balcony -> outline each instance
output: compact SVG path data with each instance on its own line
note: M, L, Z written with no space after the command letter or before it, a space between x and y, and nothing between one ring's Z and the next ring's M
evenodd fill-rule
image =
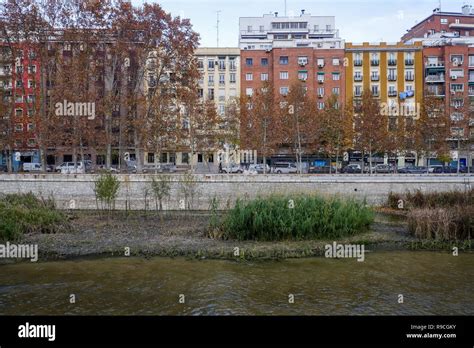
M354 62L354 66L362 66L363 63L362 60L355 60Z
M430 75L426 76L425 81L425 82L430 83L443 83L445 82L445 78L444 74L441 74L437 75Z
M390 91L389 89L388 94L388 96L391 97L396 97L398 93L397 92L396 90L392 90Z
M354 81L357 82L363 81L361 80L363 79L361 75L355 75L354 77Z
M412 74L409 74L405 75L405 81L414 81L414 75Z
M389 59L388 61L388 65L391 66L396 66L397 64L397 60L395 59Z
M395 75L388 75L387 79L389 80L387 81L395 81L397 80L397 76Z
M378 81L380 80L380 76L378 75L371 75L371 81Z
M375 97L379 97L380 95L379 91L372 91L372 96Z
M379 66L380 61L378 59L375 59L371 60L371 66Z
M429 70L443 70L445 69L445 65L443 61L438 61L436 62L426 62L425 64L425 68Z
M408 66L413 66L414 64L414 59L405 59L405 65Z

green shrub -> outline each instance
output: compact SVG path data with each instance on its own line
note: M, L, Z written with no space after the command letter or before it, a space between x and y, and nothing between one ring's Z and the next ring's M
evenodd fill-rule
M11 194L0 196L0 240L7 241L13 241L18 239L25 233L54 233L64 229L69 229L70 227L67 221L67 217L61 212L56 210L54 202L51 198L46 200L37 198L31 193L25 194Z
M356 234L367 229L373 220L373 211L363 203L352 200L342 200L337 198L327 199L316 196L302 196L295 197L275 196L260 198L247 202L238 200L234 208L229 211L223 223L224 237L240 240L256 240L269 241L280 240L335 239Z
M100 202L102 210L108 209L109 211L115 208L115 201L118 195L118 192L120 187L120 183L116 176L115 176L110 173L106 173L100 175L95 181L95 186L94 190L97 202Z

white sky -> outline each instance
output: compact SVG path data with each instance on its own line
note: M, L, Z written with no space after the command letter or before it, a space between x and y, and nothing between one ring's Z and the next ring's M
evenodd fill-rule
M360 43L364 41L375 42L381 41L392 42L397 42L408 29L431 14L434 8L439 6L440 0L293 0L287 0L287 13L299 15L301 8L314 15L324 15L335 16L336 26L340 31L340 36L348 42ZM201 35L201 47L215 47L217 39L216 20L216 11L220 11L219 42L219 47L238 47L238 23L239 17L250 16L261 16L265 13L278 12L281 17L284 13L284 0L159 0L158 3L168 12L175 16L190 18L195 30ZM441 0L442 11L461 12L462 4L474 5L474 1L458 0ZM140 4L145 0L132 0L136 4Z

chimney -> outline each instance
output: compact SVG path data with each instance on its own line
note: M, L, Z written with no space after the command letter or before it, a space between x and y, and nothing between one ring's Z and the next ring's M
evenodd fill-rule
M274 13L275 17L278 17L278 12L276 12Z
M305 9L302 9L301 11L301 15L302 17L305 13Z

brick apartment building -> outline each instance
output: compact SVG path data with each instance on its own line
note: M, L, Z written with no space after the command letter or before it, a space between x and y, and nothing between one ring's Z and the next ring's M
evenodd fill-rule
M474 165L474 148L472 144L474 137L474 119L472 111L474 110L474 11L470 5L464 5L461 12L442 12L438 9L431 15L409 30L401 39L407 43L421 43L423 47L423 59L424 65L423 74L425 94L435 95L444 100L446 111L452 120L451 129L452 138L448 139L451 150L451 155L457 163L457 157L462 165ZM458 139L463 139L459 143Z
M0 79L3 89L4 106L11 111L11 115L3 115L3 121L7 123L2 131L7 132L9 137L11 162L13 170L17 171L21 169L21 163L30 163L39 161L38 141L36 132L39 119L38 115L40 91L40 62L34 49L25 46L21 46L14 49L14 53L9 46L3 46L1 54ZM7 160L6 156L6 152L0 154L0 163L6 164Z

